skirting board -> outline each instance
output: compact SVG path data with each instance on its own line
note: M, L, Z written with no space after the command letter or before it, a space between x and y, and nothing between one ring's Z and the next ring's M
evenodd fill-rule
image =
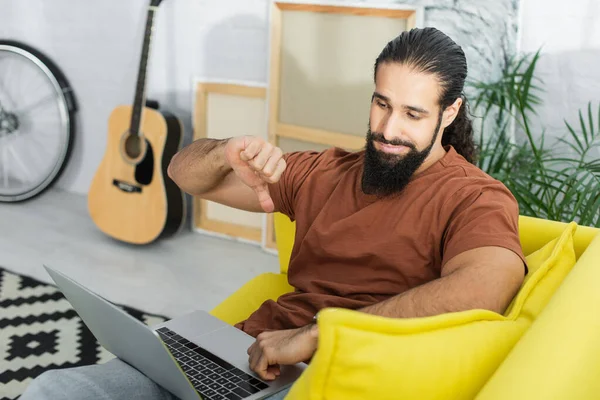
M229 240L237 242L254 246L262 247L262 243L253 240L249 240L242 237L234 236L226 234L200 228L193 228L192 231L196 233L212 237ZM277 252L268 251L270 252L268 253L277 254Z

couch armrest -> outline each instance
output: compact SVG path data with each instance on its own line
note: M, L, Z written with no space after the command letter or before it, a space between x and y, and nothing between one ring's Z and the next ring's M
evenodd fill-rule
M597 235L593 240L538 318L520 340L481 391L476 400L507 399L587 399L597 398L600 391L600 340L600 291L598 287L600 280L600 235Z
M540 248L553 239L561 234L569 223L524 216L519 216L519 232L524 253L527 256ZM576 257L579 258L586 249L595 236L600 233L600 229L586 226L578 226L574 236L574 245Z
M253 312L265 301L270 299L275 300L280 296L295 289L287 283L287 275L283 274L269 273L264 273L257 276L248 282L210 312L214 316L232 325L245 320Z

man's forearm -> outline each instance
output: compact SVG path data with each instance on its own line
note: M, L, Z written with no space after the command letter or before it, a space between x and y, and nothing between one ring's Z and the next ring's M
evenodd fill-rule
M474 309L486 309L502 313L515 292L510 282L505 287L501 278L494 282L495 278L493 273L480 274L464 269L414 288L388 299L370 306L358 310L365 313L394 318L403 318L422 317Z
M193 195L199 195L212 189L219 184L232 169L226 160L224 150L227 140L204 138L206 139L198 139L177 153L172 159L169 165L168 172L169 177L184 191Z

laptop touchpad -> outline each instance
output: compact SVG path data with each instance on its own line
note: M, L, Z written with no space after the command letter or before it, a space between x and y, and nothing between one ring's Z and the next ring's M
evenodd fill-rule
M248 371L248 358L247 349L254 343L255 339L234 327L228 326L222 328L200 336L196 336L190 340L232 364L243 370Z

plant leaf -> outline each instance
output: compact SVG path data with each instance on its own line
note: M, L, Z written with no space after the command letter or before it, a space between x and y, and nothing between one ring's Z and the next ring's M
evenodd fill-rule
M582 154L585 150L585 148L583 144L579 139L578 135L566 120L564 120L568 130L573 138L577 143L579 147L580 151L579 150L578 154Z

